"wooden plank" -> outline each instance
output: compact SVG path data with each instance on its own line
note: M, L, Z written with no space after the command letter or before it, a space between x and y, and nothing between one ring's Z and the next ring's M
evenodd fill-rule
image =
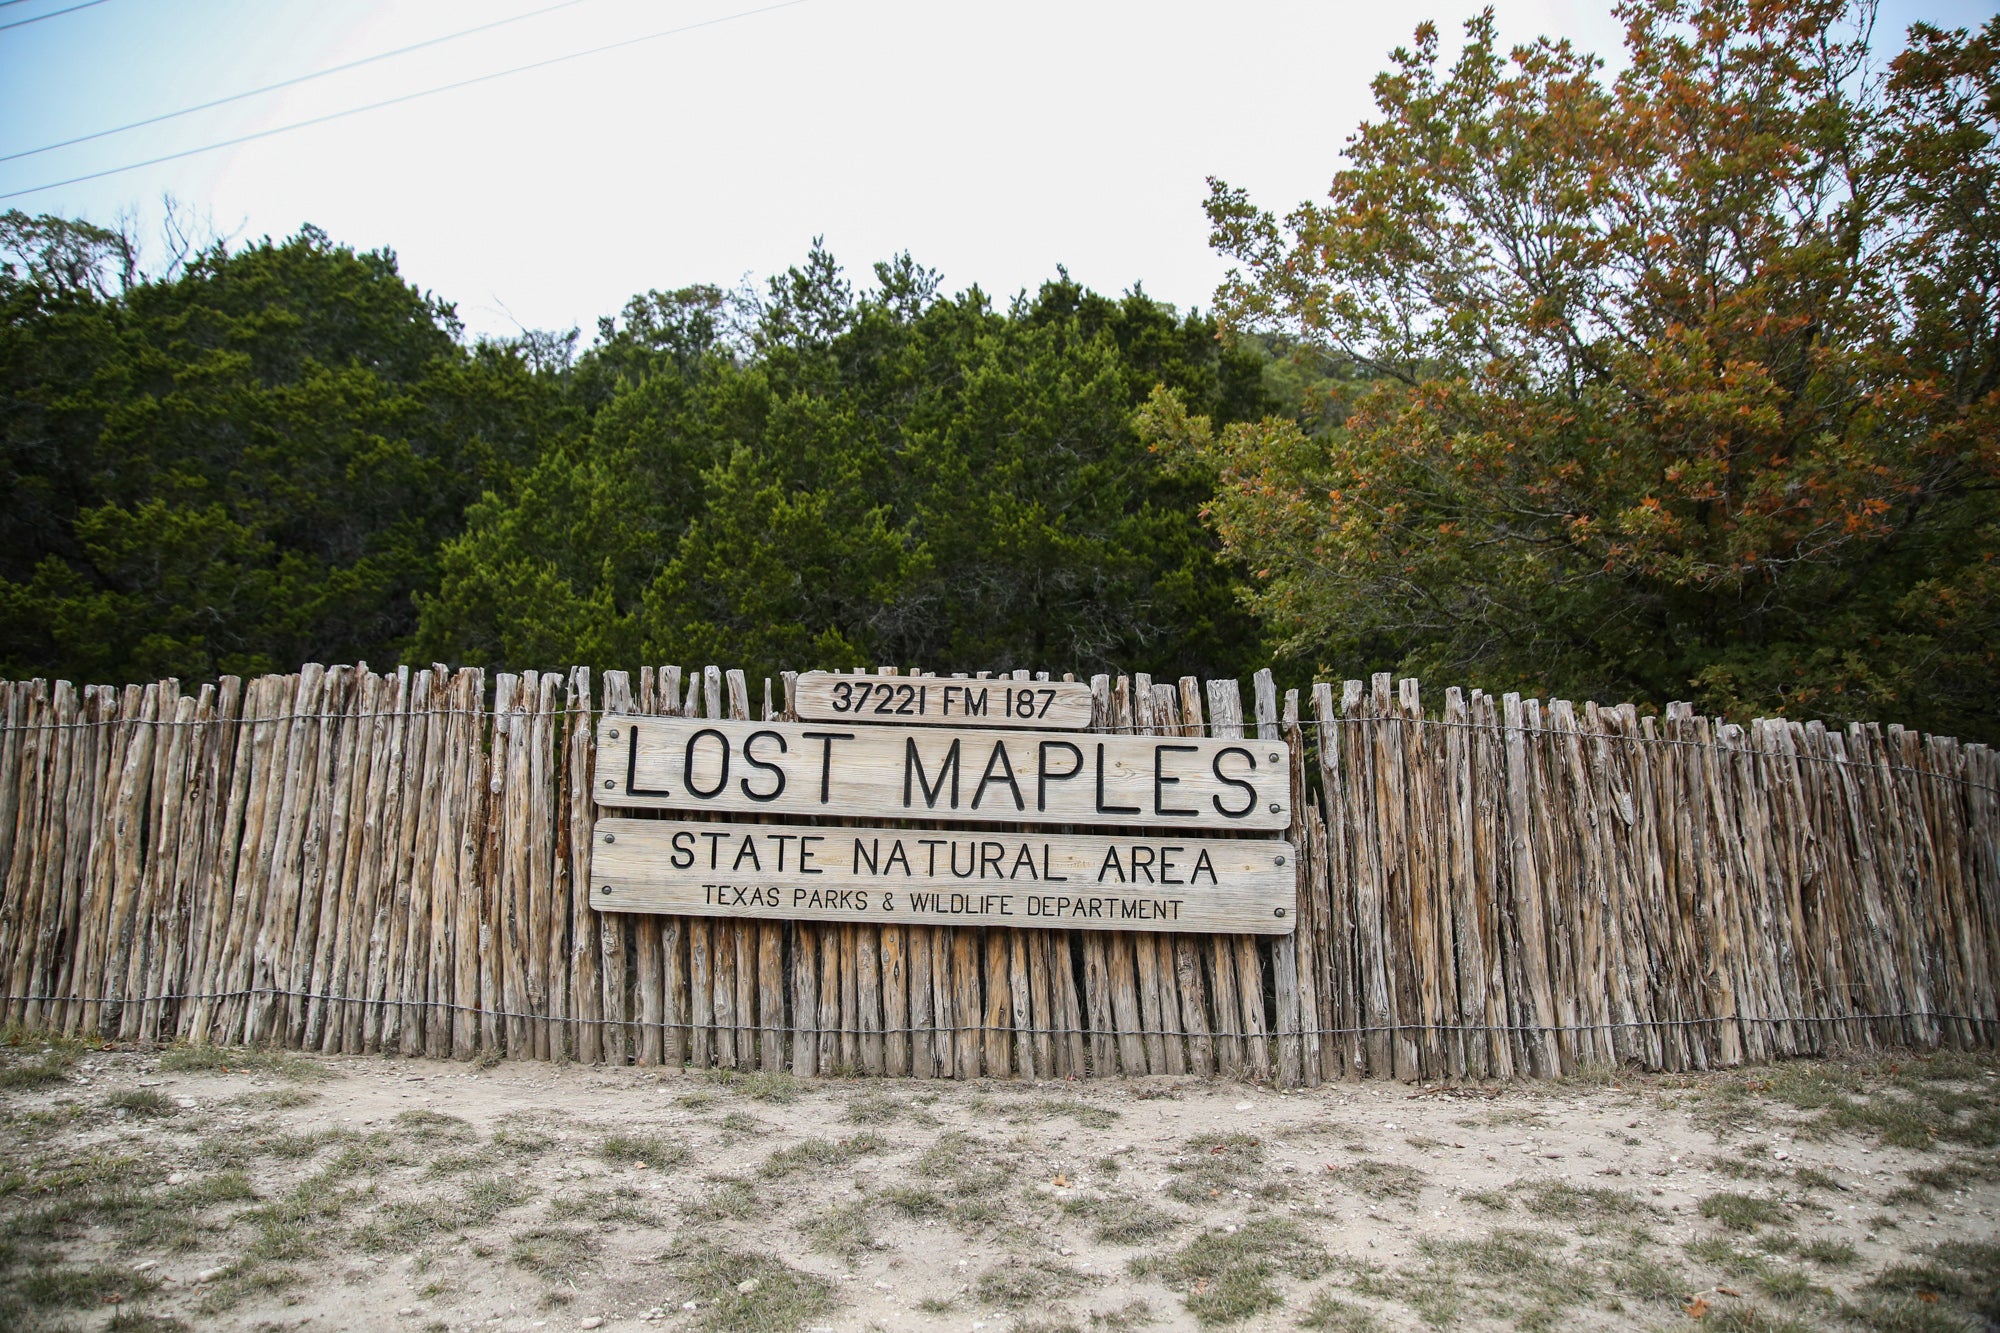
M890 1076L907 1076L910 1071L910 1006L907 951L904 926L883 926L880 934L879 955L884 1036L884 1073ZM764 929L774 931L780 927L768 924ZM774 988L772 993L781 993L781 989Z
M836 945L839 955L839 985L837 996L839 1018L838 1045L840 1066L849 1077L862 1073L860 1033L861 980L859 976L860 950L855 926L844 922L836 933Z
M530 792L528 909L530 958L527 969L528 1001L539 1018L533 1025L534 1057L543 1060L560 1058L563 987L561 983L562 943L557 926L560 898L556 828L561 802L555 740L562 677L553 671L539 674L532 733L529 773Z
M391 948L399 887L398 869L402 826L403 781L406 764L405 747L411 724L407 712L410 677L408 667L400 667L395 677L385 682L381 700L380 734L376 754L378 771L372 782L379 796L371 802L371 828L364 839L364 854L369 863L365 873L373 877L372 904L364 962L364 979L354 993L362 997L356 1044L349 1049L373 1054L382 1048L383 1029L394 972Z
M817 1002L817 1046L816 1063L820 1074L851 1073L851 1066L846 1065L841 1047L842 971L841 930L837 927L822 927L817 930L819 992Z
M305 886L312 899L313 931L300 950L300 981L309 994L303 1001L302 1023L298 1025L298 1044L305 1049L325 1049L330 1028L336 1050L341 1014L338 1004L329 1009L329 998L342 992L336 984L336 967L344 968L343 946L351 926L352 895L346 878L350 856L357 856L361 814L357 804L365 797L367 715L374 675L358 666L344 682L341 716L333 720L334 740L327 785L318 793L326 805L316 882Z
M818 1052L819 996L819 927L796 923L792 928L792 1074L808 1078L819 1072ZM705 929L705 923L694 922L689 929Z
M934 728L821 726L772 722L648 718L623 726L606 719L600 725L596 794L600 804L617 807L765 815L946 819L962 822L1079 823L1103 826L1214 828L1268 832L1289 828L1289 774L1281 740L1246 746L1237 740L1113 735L1072 739L1010 730L960 735Z
M872 1077L880 1077L884 1072L882 968L879 953L880 932L870 924L854 927L857 1014L856 1019L860 1072Z
M918 1078L935 1078L941 1073L935 1032L934 995L935 976L933 958L938 930L923 926L903 927L908 982L907 1015L912 1030L909 1043L910 1073Z
M467 1061L477 1054L481 996L480 987L485 870L485 848L491 787L486 746L487 727L483 668L462 668L457 676L459 721L463 721L463 750L456 761L464 766L462 797L456 808L458 854L453 892L455 911L452 917L451 986L454 1008L451 1021L452 1057Z
M19 758L23 765L17 819L21 826L5 886L5 909L13 920L8 949L0 958L0 980L4 980L7 998L0 1002L0 1013L9 1024L25 1025L28 1009L45 984L34 963L41 949L43 923L54 908L45 895L63 785L60 776L67 762L69 729L57 710L57 697L66 692L60 682L53 695L44 680L33 681Z
M1076 682L938 679L934 677L904 678L889 672L851 675L812 670L798 676L794 696L795 716L808 721L1024 729L1081 729L1089 725L1093 705L1089 687Z
M688 973L690 1017L690 1064L697 1069L707 1069L712 1063L714 1050L713 949L713 925L708 920L693 920L686 923L689 954Z
M954 1037L955 1077L964 1080L978 1077L981 1072L984 1044L980 1026L983 1008L978 930L962 928L950 931L952 997L951 1002L951 1025Z
M509 693L506 709L500 707L500 692L496 689L493 727L496 739L492 761L496 781L502 774L498 737L503 727L506 733L504 784L496 820L502 836L497 889L494 928L503 955L500 968L484 967L499 974L506 1057L513 1059L534 1059L537 1027L533 1015L539 1006L531 991L529 973L539 949L533 926L532 863L536 858L536 846L531 840L531 809L538 794L531 779L536 739L536 713L541 687L539 672L525 672Z
M860 826L805 829L795 825L600 818L592 869L593 899L601 912L684 912L708 917L888 923L969 924L1132 931L1184 930L1279 934L1291 931L1295 847L1275 839L1026 834L997 835Z
M736 1054L739 1068L749 1069L757 1066L756 990L758 977L757 926L739 921L734 922L731 941L734 953L734 1005Z
M601 1011L599 916L589 905L589 866L595 806L591 791L595 729L592 718L592 687L589 668L572 668L565 690L565 821L558 834L559 870L566 871L569 952L566 970L570 997L567 1008L575 1023L571 1046L580 1062L599 1063L603 1058Z

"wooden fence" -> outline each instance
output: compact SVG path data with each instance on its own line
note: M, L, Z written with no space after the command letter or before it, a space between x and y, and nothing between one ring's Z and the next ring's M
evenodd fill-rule
M1274 937L780 923L598 914L586 902L593 712L752 716L750 685L738 671L607 673L595 702L589 672L496 674L309 666L297 673L183 689L0 682L0 1016L12 1024L117 1040L272 1044L303 1049L963 1078L1215 1073L1298 1085L1344 1077L1444 1078L1549 1075L1607 1062L1690 1070L1869 1045L1992 1045L2000 1031L2000 768L1990 748L1889 728L1761 720L1745 728L1691 715L1448 692L1430 715L1413 680L1315 686L1304 703L1257 675L1247 722L1237 681L1094 679L1097 729L1290 739L1299 885L1296 934ZM789 679L762 683L760 717L784 717Z

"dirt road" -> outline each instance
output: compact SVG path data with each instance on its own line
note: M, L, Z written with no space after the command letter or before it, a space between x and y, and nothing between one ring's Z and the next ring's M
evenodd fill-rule
M205 1049L99 1052L18 1035L0 1053L0 1327L98 1329L933 1329L1006 1331L1162 1328L1993 1328L2000 1311L2000 1063L1989 1057L1892 1055L1678 1078L1617 1072L1566 1083L1447 1088L1348 1083L1304 1093L1183 1080L1055 1084L824 1080L510 1064L490 1068L378 1057L323 1058Z

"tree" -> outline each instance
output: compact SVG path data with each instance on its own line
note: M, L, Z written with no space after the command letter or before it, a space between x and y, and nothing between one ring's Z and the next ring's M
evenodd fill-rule
M12 675L57 672L97 681L282 669L307 661L397 660L415 626L414 594L435 584L437 548L484 486L501 484L563 426L562 405L514 352L463 348L449 308L402 282L388 253L357 254L310 228L289 242L205 251L169 280L132 280L129 251L84 226L18 229L7 240L32 251L0 271L0 480L11 496L0 522L0 670Z
M2000 159L1999 19L1973 35L1918 27L1886 72L1870 57L1871 8L1837 1L1635 0L1622 7L1630 66L1608 81L1598 59L1546 38L1501 55L1490 13L1472 21L1449 68L1430 24L1373 84L1379 116L1356 131L1327 199L1278 219L1218 181L1207 204L1217 247L1237 263L1218 297L1230 329L1279 335L1323 362L1332 396L1317 425L1279 418L1222 428L1166 392L1148 404L1144 428L1155 446L1220 475L1210 514L1226 550L1255 571L1254 605L1300 655L1323 665L1381 663L1482 684L1658 702L1690 695L1714 712L1878 715L1990 737L2000 732L1995 695L2000 457L2000 278L1993 183Z
M526 666L578 657L599 662L722 660L767 672L786 667L913 663L937 670L1132 667L1163 673L1237 670L1256 653L1258 630L1235 596L1238 578L1195 517L1202 481L1173 476L1137 441L1131 413L1155 384L1166 383L1229 421L1269 410L1260 355L1217 347L1212 321L1180 317L1137 291L1115 302L1062 279L999 312L978 289L943 297L937 276L903 256L874 267L875 286L860 293L820 246L754 301L701 287L637 298L576 363L572 384L590 418L587 440L524 471L514 491L482 499L444 553L441 591L424 602L424 650Z

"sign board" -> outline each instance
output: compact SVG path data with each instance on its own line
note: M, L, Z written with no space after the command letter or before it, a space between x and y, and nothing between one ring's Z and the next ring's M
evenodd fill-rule
M1126 837L673 821L605 817L594 831L590 902L600 910L871 923L1282 934L1294 928L1295 849L1287 841L1141 834Z
M1088 684L1068 682L848 675L814 671L801 674L795 685L794 705L798 717L819 721L943 725L1024 729L1079 729L1089 726L1094 708Z
M607 715L600 719L593 792L601 805L772 816L830 816L847 818L1283 831L1291 822L1288 748L1279 741L992 731Z

